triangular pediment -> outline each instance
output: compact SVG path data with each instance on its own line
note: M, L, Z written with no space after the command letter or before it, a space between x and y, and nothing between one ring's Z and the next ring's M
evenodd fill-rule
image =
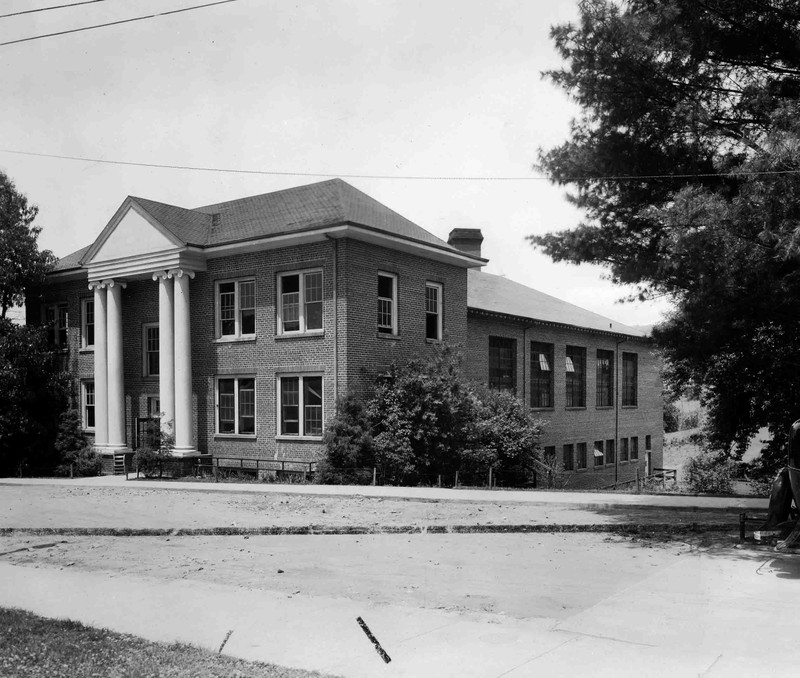
M153 254L185 247L185 245L156 220L133 201L128 199L109 223L86 254L82 261L83 265Z

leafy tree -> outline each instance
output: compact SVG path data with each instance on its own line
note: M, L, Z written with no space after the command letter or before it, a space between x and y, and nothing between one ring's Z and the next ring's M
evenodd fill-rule
M363 403L351 396L340 402L338 414L328 425L324 438L326 454L318 466L317 480L324 483L367 482L371 479L371 468L376 467L382 482L396 484L434 483L439 474L453 478L457 470L465 483L485 478L490 468L497 472L511 472L519 479L530 479L538 462L538 440L542 424L533 419L522 403L514 396L484 389L468 381L461 370L461 357L451 347L445 346L429 360L412 360L402 365L394 365L376 381L373 393Z
M557 183L573 187L569 199L584 211L586 219L575 229L530 238L555 260L606 266L613 281L635 285L639 299L667 296L674 302L672 315L653 332L668 359L667 384L674 396L688 387L700 388L712 448L741 453L756 430L765 424L780 438L800 411L800 213L800 4L787 0L627 0L583 0L578 23L553 27L551 34L567 67L545 74L572 96L582 109L566 143L539 153L539 166Z
M58 357L50 350L44 329L17 325L6 319L0 319L0 475L15 474L25 468L52 468L60 460L54 446L58 429L60 415L68 406L70 394L70 382L68 374L60 371Z
M55 472L64 475L90 476L99 474L101 470L101 460L90 444L83 431L80 411L73 408L69 408L61 414L54 444L54 449L61 462Z
M14 184L8 176L0 171L0 318L5 318L9 307L22 305L26 290L40 286L47 272L55 262L55 258L49 250L39 251L37 241L41 228L32 224L38 213L38 207L29 204L26 196L18 192Z

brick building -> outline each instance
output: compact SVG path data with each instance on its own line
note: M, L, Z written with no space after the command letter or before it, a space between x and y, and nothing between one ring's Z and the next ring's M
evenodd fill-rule
M42 290L28 295L28 323L47 323L74 376L85 429L107 461L138 446L142 422L160 413L175 433L175 455L188 458L204 455L258 459L314 459L318 455L325 421L332 415L337 394L363 390L388 363L431 352L441 340L466 346L473 377L501 388L511 388L551 421L545 444L574 445L601 439L627 437L628 443L648 435L654 455L661 453L658 366L638 332L619 326L597 329L606 320L577 309L557 322L533 312L535 304L519 306L522 292L542 299L538 292L480 272L480 232L457 228L446 243L342 181L334 180L190 210L135 197L126 199L93 244L61 259ZM593 388L594 348L615 352L613 365L628 365L626 355L637 356L633 380L623 378L623 387L634 390L634 404L565 406L563 379L555 368L567 347L583 346L584 352L584 388ZM551 345L552 401L535 403L530 379L542 381L530 368L537 342ZM616 461L576 472L576 484L591 485L632 467L630 450L624 466ZM576 308L552 299L556 314ZM502 303L491 295L510 293Z

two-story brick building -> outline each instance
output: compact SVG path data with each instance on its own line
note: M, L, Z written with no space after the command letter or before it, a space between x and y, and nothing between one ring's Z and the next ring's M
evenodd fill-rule
M202 455L266 459L316 459L324 428L339 394L363 390L386 364L430 352L442 339L466 347L472 376L502 388L511 388L551 421L545 444L576 445L575 465L582 466L581 444L610 440L626 437L626 469L633 466L632 441L648 435L654 455L660 452L661 413L653 405L660 396L656 362L636 331L620 326L597 329L606 319L584 326L584 316L566 314L560 322L541 316L532 300L542 294L481 272L480 241L471 230L455 229L448 244L342 181L334 180L190 210L129 196L92 244L60 260L41 293L28 295L28 323L48 323L54 343L63 348L76 383L84 427L107 460L138 446L140 422L159 413L174 429L176 455L189 458ZM598 351L611 351L610 373L622 371L623 403L616 403L617 384L612 387L611 405L565 400L564 376L556 368L559 360L578 367L584 392L594 384L589 367L607 358ZM589 460L586 471L576 469L576 485L598 485L620 469L620 455L606 454L601 467ZM542 375L531 369L532 352L548 345L535 359L542 367L549 356L551 400L541 401ZM573 307L553 299L557 313ZM573 351L583 348L583 363Z

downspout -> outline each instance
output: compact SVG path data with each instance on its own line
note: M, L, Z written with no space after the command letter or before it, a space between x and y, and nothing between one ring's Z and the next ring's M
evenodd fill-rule
M619 359L619 345L628 341L627 337L616 342L615 359L615 439L614 446L619 448L619 418L621 394L619 387L621 365ZM618 481L619 463L620 450L616 449L615 458L615 486Z
M334 390L335 398L334 403L335 413L338 413L339 387L338 352L339 352L338 321L338 239L332 239L333 243L333 295L332 293L334 311L333 346L333 358Z

